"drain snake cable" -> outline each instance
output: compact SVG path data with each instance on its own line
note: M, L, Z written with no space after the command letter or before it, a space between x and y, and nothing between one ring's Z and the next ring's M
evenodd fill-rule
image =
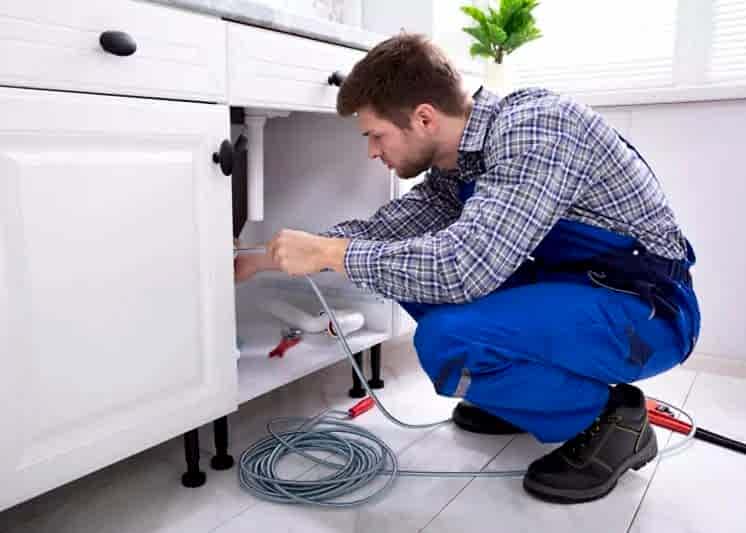
M481 471L445 471L401 470L395 452L385 442L368 430L350 422L351 411L329 409L313 417L286 417L271 419L267 425L268 434L243 452L238 463L238 474L241 487L260 499L278 503L308 504L321 507L346 508L362 505L380 497L390 489L398 476L475 478L473 477L514 478L522 477L527 470ZM370 398L385 417L397 426L410 429L430 429L449 424L451 419L425 424L412 424L400 421L389 412L370 388L362 371L356 363L346 338L325 298L312 278L305 276L338 334L338 340L347 358ZM278 466L283 459L293 454L301 456L314 463L332 469L331 473L317 479L289 479L278 476ZM669 445L658 453L661 458L675 454L690 442L697 428L692 416L673 405L657 400L661 404L682 416L691 424L691 430L683 439ZM386 476L385 483L367 495L339 500L364 487L379 476ZM328 460L333 456L342 461Z

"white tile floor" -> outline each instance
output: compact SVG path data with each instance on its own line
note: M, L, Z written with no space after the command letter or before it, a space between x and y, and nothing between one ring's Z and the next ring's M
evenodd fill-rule
M384 498L367 506L340 511L271 504L256 499L239 488L235 468L226 473L209 470L211 431L203 427L201 443L205 450L202 462L209 479L200 489L184 489L179 482L184 458L181 439L175 439L1 513L0 533L196 533L293 532L395 532L512 531L707 532L746 532L742 484L746 477L746 457L698 441L682 453L625 475L610 496L589 504L570 506L544 504L524 494L520 479L443 479L401 478ZM411 431L392 426L378 411L369 412L357 421L383 438L397 451L403 468L462 469L520 469L549 449L526 435L515 438L472 435L447 425L433 430ZM645 393L686 407L703 427L746 441L746 380L680 368L641 383ZM348 363L342 362L245 404L230 418L233 457L263 435L267 419L290 414L311 415L329 407L346 408L354 403L345 395L350 383ZM418 365L410 344L400 342L384 348L386 386L380 397L398 417L414 422L432 421L448 416L455 400L437 397ZM287 475L313 476L312 466L300 459L285 466ZM663 447L671 435L659 429L659 444Z

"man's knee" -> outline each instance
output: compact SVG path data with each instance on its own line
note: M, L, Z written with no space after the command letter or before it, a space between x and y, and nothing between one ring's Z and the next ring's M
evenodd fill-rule
M416 328L414 338L414 345L423 367L430 374L429 366L434 364L438 352L437 347L443 344L447 335L443 328L443 321L439 312L435 311L428 314L420 319Z
M463 377L464 373L469 374L472 355L468 333L464 329L465 318L461 310L450 307L428 313L418 324L414 338L414 343L421 366L429 376L439 394L451 395L454 388Z
M455 337L460 338L462 342L469 337L468 328L470 322L463 307L470 304L463 304L459 305L449 305L427 313L418 323L414 339L415 347L426 352L436 351L440 348L453 344Z
M429 313L418 322L414 337L414 343L419 360L423 368L435 383L444 361L447 357L446 350L451 341L450 337L450 333L447 327L447 319L442 311L438 310Z

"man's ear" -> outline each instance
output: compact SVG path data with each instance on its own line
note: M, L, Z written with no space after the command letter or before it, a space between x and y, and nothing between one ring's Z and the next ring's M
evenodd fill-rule
M433 128L436 123L437 113L434 107L427 103L417 105L412 114L412 122L419 125L423 128L429 130Z

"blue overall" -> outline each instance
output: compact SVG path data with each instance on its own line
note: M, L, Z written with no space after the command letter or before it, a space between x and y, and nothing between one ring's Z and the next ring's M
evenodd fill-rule
M661 373L684 361L694 347L700 328L699 309L687 270L695 261L694 253L687 242L688 258L681 263L682 279L667 279L666 299L655 301L605 286L606 276L586 270L552 267L605 255L623 257L641 246L636 239L582 223L563 219L557 223L532 254L536 261L526 261L498 290L466 304L429 304L399 302L418 323L414 341L420 362L439 394L464 398L482 409L531 433L542 442L564 441L586 429L601 412L607 403L610 384L631 382ZM462 185L461 198L465 201L473 192L474 182Z

